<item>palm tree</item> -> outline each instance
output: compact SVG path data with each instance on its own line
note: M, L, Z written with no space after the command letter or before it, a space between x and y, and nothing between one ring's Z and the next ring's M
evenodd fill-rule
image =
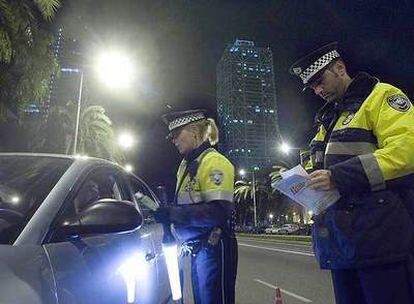
M0 106L0 123L7 122L7 109L17 113L29 102L41 103L49 91L49 83L50 75L58 70L58 64L52 49L53 37L48 32L44 23L51 21L60 5L60 0L0 0L0 68L2 72L0 74Z
M248 212L252 210L251 201L253 201L252 188L251 182L247 182L243 180L235 181L234 195L236 204L236 216L239 224L245 225Z
M13 57L13 53L17 47L16 43L16 39L21 36L25 37L27 43L30 44L33 42L33 37L32 33L34 29L38 27L38 20L42 19L50 22L61 4L61 0L0 0L0 62L9 63Z
M276 165L272 167L273 171L269 174L269 176L271 180L271 184L272 184L282 179L282 172L289 170L284 166L280 165ZM273 193L275 190L276 189L272 189Z
M111 120L109 118L105 113L105 109L100 106L93 105L85 109L82 114L80 119L79 146L79 153L106 159L121 163L124 161L124 157L119 148L116 142Z
M240 180L235 182L235 187L234 192L235 200L237 204L235 209L238 211L238 215L239 223L245 224L247 213L253 209L253 203L254 193L253 189L255 189L257 215L258 223L262 217L263 218L266 213L267 209L268 197L268 188L261 180L256 178L255 181L254 188L252 181L248 180Z
M121 164L124 160L124 156L120 150L116 142L111 120L105 113L105 109L100 106L92 105L83 110L80 120L78 150L80 154L107 159ZM43 152L67 154L71 154L73 147L73 142L75 123L75 107L73 102L69 102L64 106L59 106L52 108L48 122L37 134L32 143L32 150L38 152Z

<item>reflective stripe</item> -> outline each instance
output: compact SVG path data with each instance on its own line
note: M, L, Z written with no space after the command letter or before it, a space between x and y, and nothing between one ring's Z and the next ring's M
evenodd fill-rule
M373 154L364 154L366 155L362 155L358 156L361 162L363 168L371 186L371 190L374 191L382 190L386 188L385 182L377 160Z
M323 151L316 151L315 154L315 163L322 163L324 159L324 155Z
M375 152L377 149L376 145L372 143L366 142L328 142L326 150L326 154L352 155L360 155L369 154Z
M223 200L231 202L233 202L233 194L232 192L224 191L209 191L201 194L202 197L204 202L208 202L216 200Z
M191 193L187 192L182 192L178 193L177 198L177 204L179 205L194 204L199 203L203 201L201 197L200 193L199 193L192 191Z

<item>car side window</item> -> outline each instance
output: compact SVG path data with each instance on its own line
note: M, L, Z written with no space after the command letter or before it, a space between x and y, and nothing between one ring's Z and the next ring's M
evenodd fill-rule
M132 176L128 177L130 183L131 189L141 211L144 219L149 219L153 217L151 212L158 208L158 205L152 194L146 186L139 180Z
M129 188L123 176L123 173L115 168L107 167L102 167L91 170L87 175L86 178L82 179L79 184L77 184L67 198L63 211L55 220L55 225L59 225L65 220L75 217L92 204L100 199L131 200L129 194ZM57 233L53 229L49 238L50 242L58 242L66 240L64 236Z
M112 170L109 168L98 168L89 173L87 177L78 188L71 199L71 202L65 211L65 214L70 215L78 214L79 213L91 204L98 200L106 198L120 200L128 200L128 197L126 187L123 183L122 174L116 170Z

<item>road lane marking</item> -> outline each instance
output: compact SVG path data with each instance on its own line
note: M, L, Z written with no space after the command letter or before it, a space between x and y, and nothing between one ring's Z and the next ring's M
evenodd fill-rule
M297 299L305 303L312 303L312 301L311 300L296 294L288 291L284 289L280 288L279 288L281 292L287 295ZM254 279L255 282L262 284L273 289L275 289L278 287L266 282L259 279Z
M310 244L299 244L286 242L275 240L253 239L255 238L244 238L238 237L238 240L245 241L257 242L262 243L278 244L290 246L295 247L302 247L312 249L312 245Z
M287 253L314 257L314 254L312 253L302 252L290 250L281 249L266 247L259 246L247 244L245 243L238 243L238 245L255 248L259 249L263 249L273 251Z

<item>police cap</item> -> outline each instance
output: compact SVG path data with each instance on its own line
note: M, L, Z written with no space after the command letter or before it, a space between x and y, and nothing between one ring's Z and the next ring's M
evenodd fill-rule
M338 42L332 42L314 51L298 60L289 68L289 72L293 75L298 76L302 81L304 85L304 91L311 84L313 80L317 79L325 70L328 65L334 60L341 57L338 51Z
M168 127L169 133L166 139L171 139L176 132L184 126L197 121L201 120L206 119L206 110L202 109L194 109L196 110L191 110L167 113L161 116L164 122Z

